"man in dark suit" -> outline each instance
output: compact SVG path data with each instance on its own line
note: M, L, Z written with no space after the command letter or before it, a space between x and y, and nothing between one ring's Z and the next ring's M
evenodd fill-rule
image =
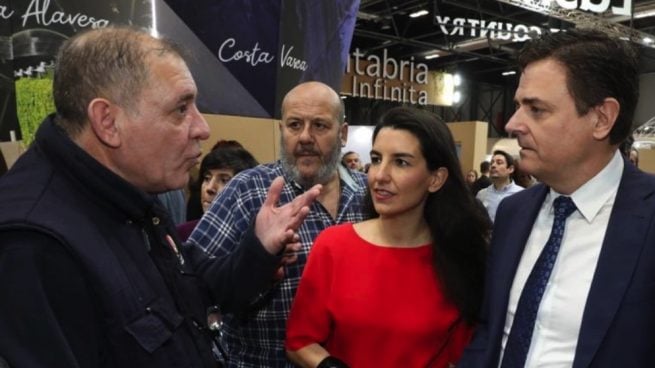
M518 56L522 74L515 98L517 109L505 129L519 140L521 169L538 178L541 183L507 198L500 204L491 243L485 297L479 328L457 367L655 367L655 178L638 170L619 154L618 146L630 133L633 114L638 98L637 59L633 49L625 42L592 30L572 30L543 36L528 43Z

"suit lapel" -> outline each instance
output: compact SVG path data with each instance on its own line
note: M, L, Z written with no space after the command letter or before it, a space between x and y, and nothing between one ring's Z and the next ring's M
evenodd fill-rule
M617 193L596 269L585 307L573 367L588 367L605 336L620 305L630 282L644 244L643 240L648 228L648 222L651 217L655 205L652 194L654 190L643 182L644 173L639 173L631 164L626 163L622 180Z

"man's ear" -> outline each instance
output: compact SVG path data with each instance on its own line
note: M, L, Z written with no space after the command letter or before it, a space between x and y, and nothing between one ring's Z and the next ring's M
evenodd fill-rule
M447 168L443 167L439 167L439 168L433 171L431 177L431 181L428 190L430 193L434 193L438 191L445 183L448 177L449 173Z
M593 126L593 137L597 140L603 140L608 137L618 117L620 110L620 103L614 98L608 97L599 105L594 108L592 112L596 115L594 118L595 120Z
M87 111L91 127L94 133L99 140L108 146L116 148L121 144L118 127L116 125L116 118L119 108L104 98L95 98L89 103Z
M347 142L348 136L348 124L345 122L341 123L340 132L341 146L344 147L345 147Z

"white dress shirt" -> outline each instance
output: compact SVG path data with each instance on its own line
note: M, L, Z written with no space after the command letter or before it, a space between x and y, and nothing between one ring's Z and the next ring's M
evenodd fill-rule
M597 263L624 166L625 165L618 150L605 168L571 195L577 209L568 219L558 256L542 299L536 319L532 340L525 367L572 367L585 305ZM522 289L539 255L547 242L554 219L553 202L560 194L551 189L544 201L532 229L517 270L510 293L502 343L501 359L507 341Z
M476 198L480 200L486 209L492 222L495 220L496 211L500 203L504 198L520 191L524 189L524 188L516 184L510 180L509 184L500 189L495 188L494 183L486 188L480 190L476 196Z

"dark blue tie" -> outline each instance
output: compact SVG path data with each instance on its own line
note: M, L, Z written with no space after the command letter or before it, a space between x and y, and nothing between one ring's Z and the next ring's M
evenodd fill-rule
M520 368L524 367L530 346L536 318L540 303L558 254L565 229L566 220L569 215L575 211L576 207L570 197L560 196L554 200L554 220L549 238L528 277L520 296L513 322L504 352L501 368Z

